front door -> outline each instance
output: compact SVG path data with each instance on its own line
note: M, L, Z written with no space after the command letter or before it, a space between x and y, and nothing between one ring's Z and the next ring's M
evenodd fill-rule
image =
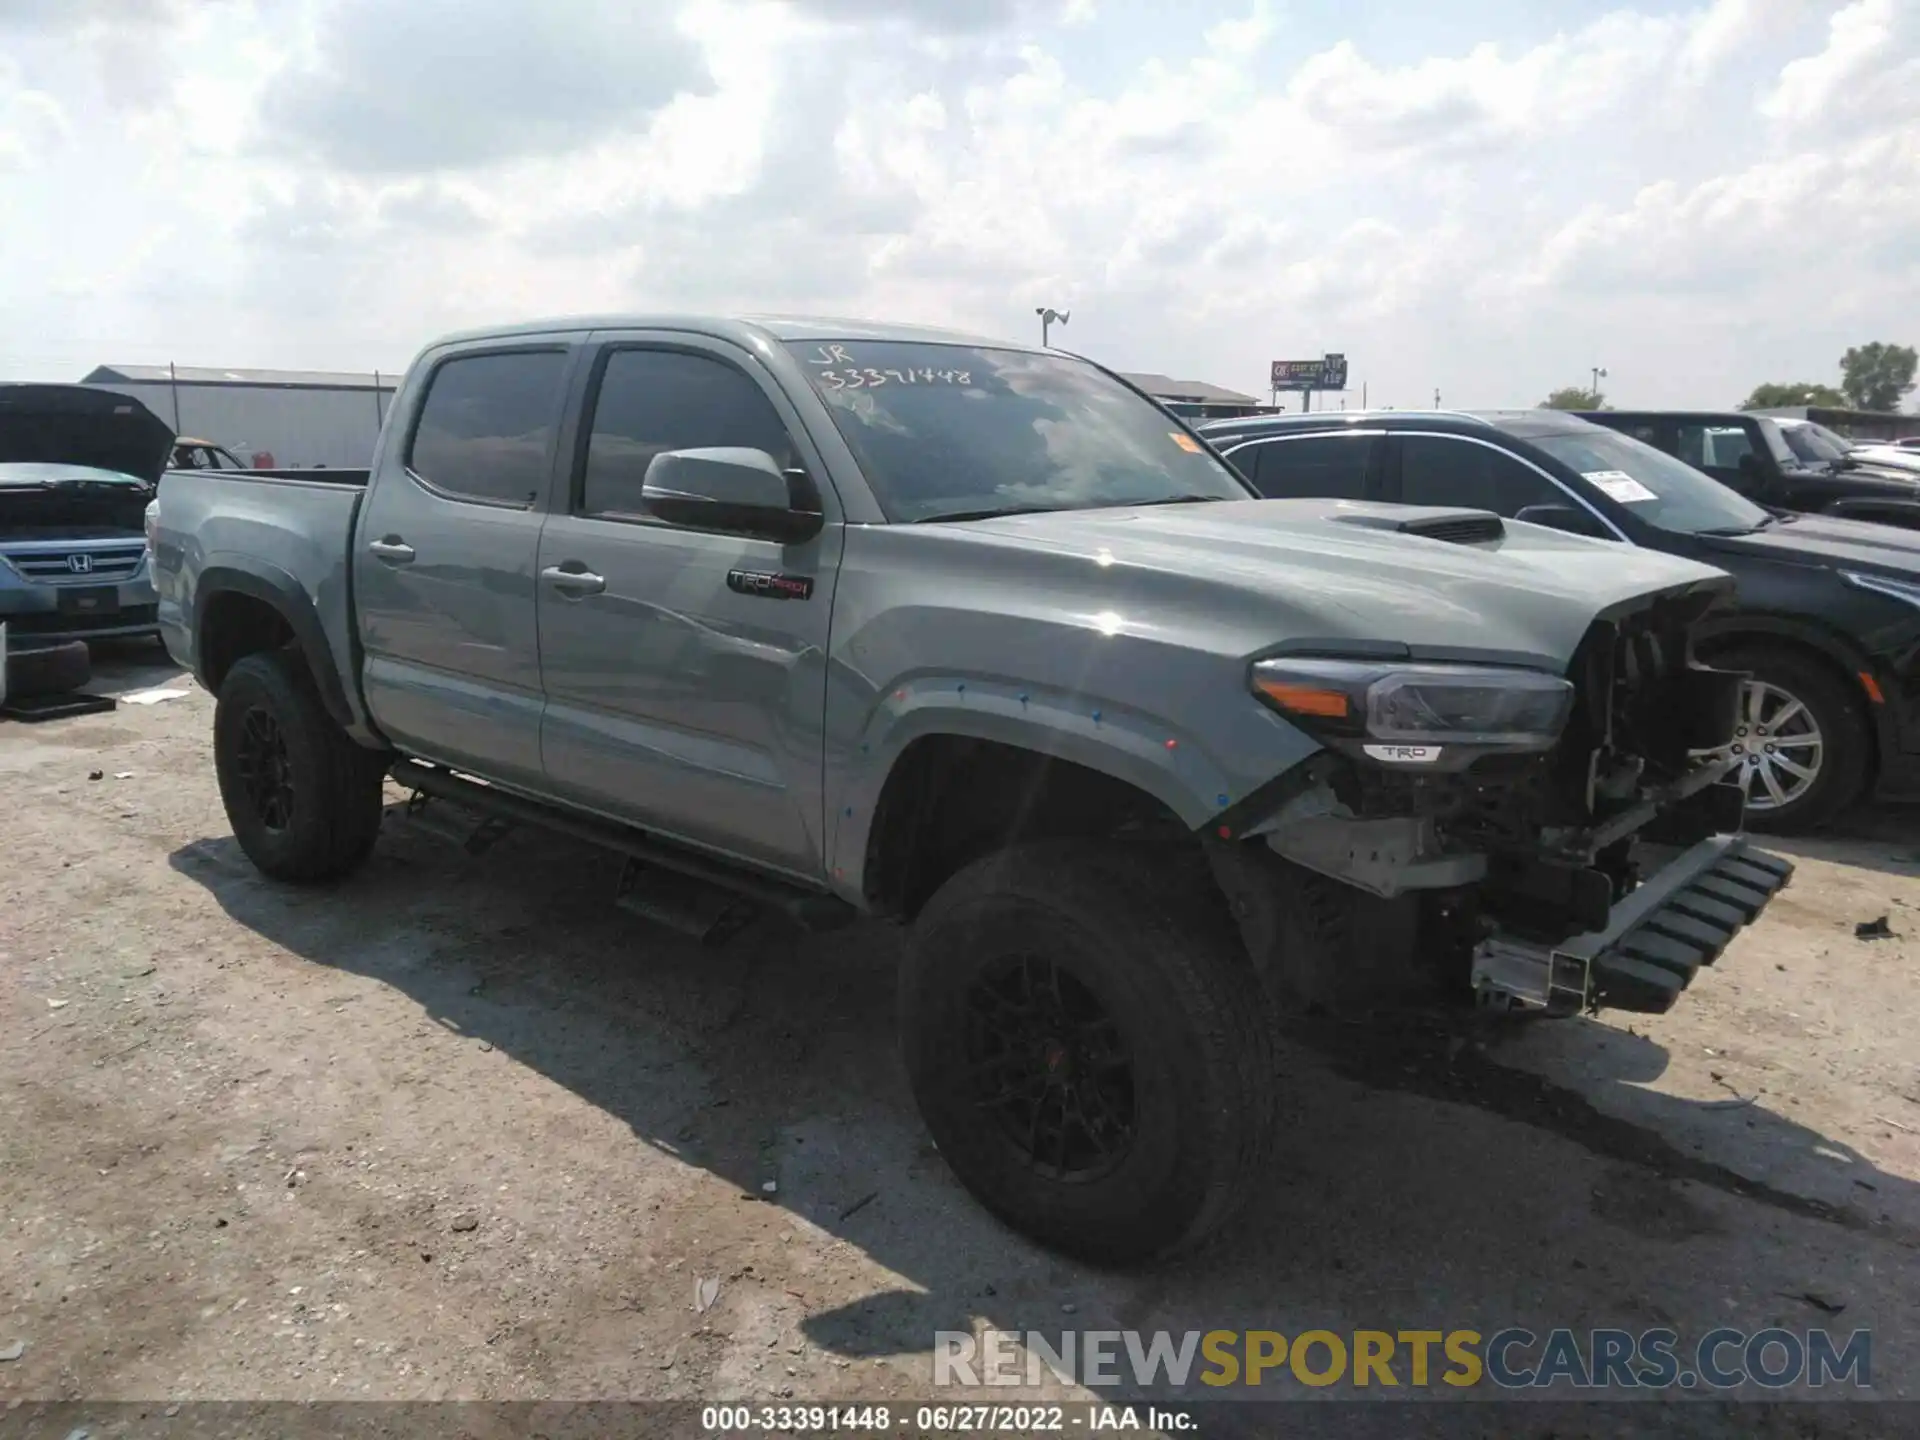
M354 596L364 649L363 688L369 708L380 729L407 752L473 770L488 778L537 788L540 783L539 716L542 706L536 613L535 566L570 350L557 345L457 352L435 365L411 429L395 454L384 455L355 535Z
M740 855L812 880L822 878L823 735L828 627L841 544L838 503L798 417L751 355L715 341L640 336L604 344L593 367L567 504L555 504L540 541L538 626L547 701L541 741L549 791L566 800L684 840ZM649 460L665 450L747 446L816 477L827 524L817 536L799 544L679 528L646 514L640 493Z

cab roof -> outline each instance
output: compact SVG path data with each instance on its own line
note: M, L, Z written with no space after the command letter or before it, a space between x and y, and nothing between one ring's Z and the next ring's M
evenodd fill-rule
M882 322L864 319L750 314L712 315L681 313L635 313L556 317L465 331L442 337L433 347L489 339L601 330L673 330L723 337L750 346L756 341L777 343L862 340L876 342L944 344L1044 353L1039 346L939 327Z

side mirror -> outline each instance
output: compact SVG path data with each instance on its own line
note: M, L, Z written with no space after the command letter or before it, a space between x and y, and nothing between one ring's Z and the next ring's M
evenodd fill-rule
M1584 509L1570 505L1553 503L1532 505L1521 508L1513 518L1518 522L1535 524L1590 538L1611 538L1596 518Z
M642 503L647 512L668 523L689 528L750 535L789 543L816 536L824 524L817 493L803 471L784 472L769 453L751 448L715 447L662 452L650 462L643 480Z

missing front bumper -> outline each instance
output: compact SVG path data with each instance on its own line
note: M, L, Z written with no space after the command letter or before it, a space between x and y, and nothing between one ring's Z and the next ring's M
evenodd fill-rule
M1500 936L1482 942L1474 952L1472 978L1476 999L1485 1008L1562 1015L1602 1006L1649 1014L1668 1011L1702 966L1714 963L1741 927L1752 922L1794 873L1791 863L1753 847L1745 836L1723 835L1704 840L1684 851L1613 907L1607 927L1550 946Z

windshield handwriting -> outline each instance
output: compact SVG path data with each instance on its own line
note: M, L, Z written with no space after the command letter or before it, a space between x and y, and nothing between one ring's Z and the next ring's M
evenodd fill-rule
M878 388L891 383L908 385L941 384L969 387L973 384L970 371L932 368L880 369L850 366L845 368L819 371L816 377L823 388L831 390Z

